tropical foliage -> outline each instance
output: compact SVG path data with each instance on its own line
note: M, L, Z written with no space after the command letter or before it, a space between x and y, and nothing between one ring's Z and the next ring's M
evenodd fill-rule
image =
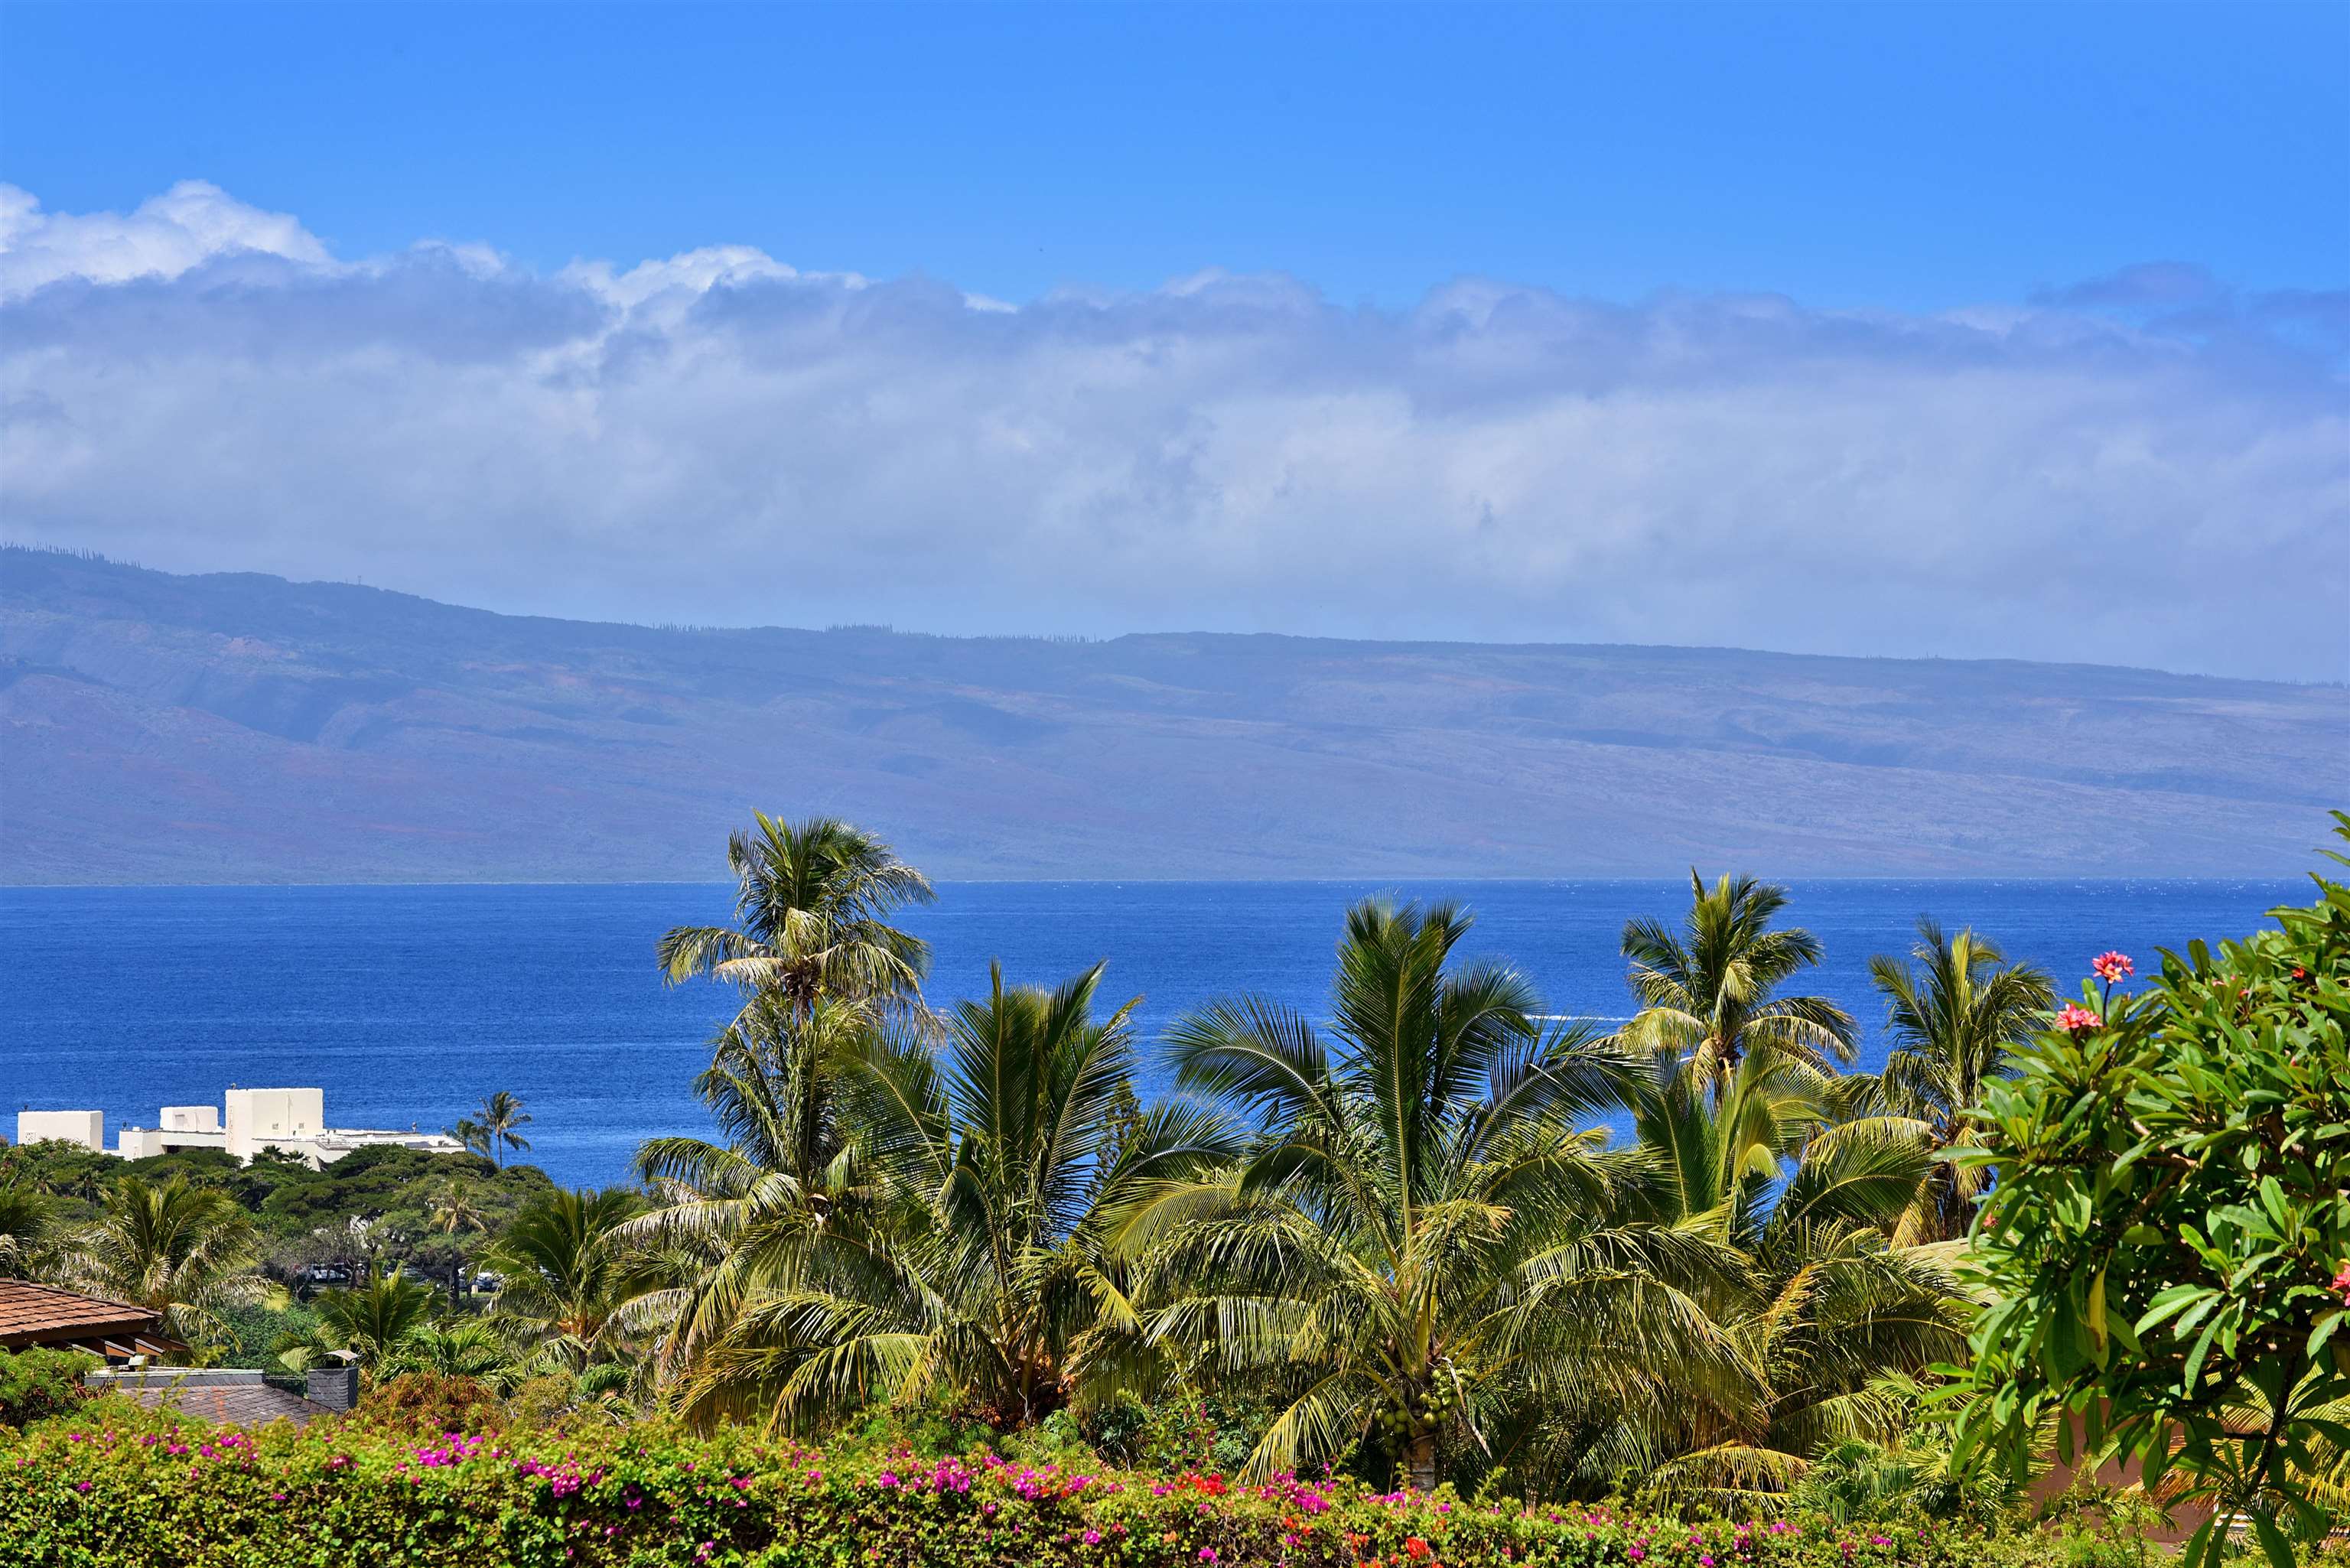
M1534 1412L1659 1402L1665 1367L1713 1395L1739 1383L1735 1352L1690 1294L1736 1263L1706 1239L1624 1215L1638 1162L1607 1155L1575 1118L1604 1100L1615 1065L1579 1032L1544 1033L1530 987L1499 964L1448 965L1469 924L1451 905L1423 910L1373 901L1350 911L1339 953L1328 1040L1307 1020L1261 998L1222 1002L1177 1026L1172 1053L1183 1085L1226 1104L1261 1128L1244 1157L1188 1184L1169 1184L1125 1219L1119 1239L1142 1254L1153 1299L1147 1334L1215 1373L1280 1389L1289 1400L1250 1461L1255 1476L1331 1462L1367 1443L1421 1489L1436 1483L1440 1451L1492 1461L1530 1441Z
M1902 1246L1889 1239L1929 1168L1926 1154L1914 1146L1863 1135L1832 1137L1824 1133L1825 1098L1798 1062L1745 1057L1719 1102L1711 1101L1688 1066L1642 1095L1638 1121L1645 1146L1670 1156L1661 1210L1688 1228L1711 1228L1744 1262L1729 1294L1709 1304L1752 1371L1759 1397L1746 1408L1716 1414L1685 1406L1674 1456L1660 1466L1652 1486L1669 1493L1707 1492L1718 1502L1752 1507L1798 1480L1819 1449L1856 1440L1898 1440L1905 1426L1896 1391L1934 1364L1961 1352L1969 1315L1947 1249ZM1709 1195L1718 1201L1703 1212L1690 1205Z
M40 1250L52 1230L53 1205L48 1197L32 1186L11 1178L0 1179L0 1279L30 1273Z
M0 1427L22 1427L79 1406L85 1396L81 1375L99 1365L97 1357L82 1351L31 1346L12 1353L0 1349Z
M794 1422L868 1401L936 1401L1018 1427L1063 1405L1076 1370L1111 1337L1134 1338L1139 1321L1107 1244L1112 1216L1142 1194L1232 1151L1214 1118L1178 1105L1130 1119L1134 1049L1126 1007L1095 1017L1099 966L1052 991L1005 986L998 971L989 999L956 1007L937 1054L920 1038L865 1033L838 1060L844 1098L857 1108L858 1136L823 1185L810 1188L771 1166L749 1179L747 1199L700 1191L646 1223L647 1236L706 1236L720 1243L727 1312L717 1332L688 1338L698 1350L683 1383L683 1406L694 1415L749 1414ZM754 1137L730 1158L789 1158L791 1150ZM714 1289L695 1305L706 1320Z
M494 1095L463 1123L471 1154L362 1150L326 1169L195 1154L123 1165L56 1145L0 1154L0 1266L153 1304L201 1357L356 1355L387 1418L468 1430L639 1431L635 1454L750 1455L764 1515L705 1527L698 1491L616 1449L601 1469L479 1471L435 1515L517 1541L549 1519L589 1561L617 1475L705 1558L814 1560L826 1521L949 1562L1002 1552L1139 1563L1251 1552L1292 1563L1586 1562L1676 1561L1684 1536L1597 1512L1600 1502L1755 1522L1687 1558L1797 1563L1824 1537L1888 1561L1944 1563L1956 1530L2007 1522L2055 1442L2173 1469L2279 1540L2350 1515L2350 1063L2344 1044L2350 894L2335 883L2251 942L2187 950L2137 994L2122 954L2095 961L2106 984L2059 1012L2049 980L1979 933L1920 920L1909 952L1874 961L1888 1050L1880 1072L1851 1074L1859 1024L1800 982L1821 951L1771 884L1691 875L1687 918L1624 929L1633 1015L1614 1028L1561 1018L1509 964L1471 958L1465 909L1372 899L1346 911L1326 1004L1309 1016L1251 995L1211 1002L1146 1044L1097 966L1050 988L993 976L985 995L934 1008L921 990L927 950L891 921L931 889L877 837L841 822L759 820L732 841L735 922L671 930L656 954L665 980L720 979L737 993L697 1084L713 1135L646 1141L631 1188L561 1192L526 1165L522 1102ZM874 1424L922 1434L923 1470L858 1471L854 1496L794 1480ZM1159 1467L1130 1504L974 1456L1022 1449ZM1310 1544L1299 1519L1374 1504L1355 1488L1398 1488L1379 1508L1423 1511L1400 1538L1371 1513ZM962 1511L1016 1477L1014 1497L1070 1500L1053 1517ZM871 1506L867 1483L926 1497L920 1519ZM350 1542L395 1526L397 1511L344 1520ZM2118 1532L2131 1507L2100 1493L2099 1529ZM1260 1501L1284 1522L1276 1549L1256 1532ZM654 1562L674 1538L639 1532Z
M516 1337L551 1362L580 1368L603 1359L612 1347L621 1307L629 1297L640 1265L621 1241L621 1227L640 1205L627 1190L557 1191L525 1209L507 1224L486 1258L503 1278L497 1311Z
M1911 1140L1937 1156L1964 1140L1963 1122L1993 1081L2011 1075L2014 1053L2043 1027L2054 1008L2054 988L2045 973L2031 965L2008 964L1997 943L1968 929L1950 935L1929 917L1921 917L1909 961L1879 954L1871 961L1872 981L1887 1001L1887 1032L1891 1047L1885 1068L1855 1096L1875 1114L1861 1123L1872 1135ZM1936 1158L1893 1231L1897 1242L1955 1241L1965 1235L1990 1182L1987 1168Z
M401 1268L457 1291L496 1231L526 1203L554 1189L543 1172L527 1164L499 1168L485 1156L445 1156L391 1147L363 1147L320 1169L259 1159L242 1167L220 1150L188 1151L130 1161L70 1144L48 1142L0 1149L0 1192L26 1194L43 1218L37 1240L24 1262L0 1262L0 1278L14 1272L70 1284L69 1254L98 1222L108 1190L126 1174L156 1187L176 1180L224 1196L252 1224L265 1281L282 1289L287 1300L266 1293L232 1303L224 1315L231 1335L213 1349L249 1365L282 1332L307 1332L306 1313L297 1305L328 1286L354 1284L371 1269ZM435 1220L452 1180L462 1184L479 1215L452 1231Z
M396 1270L373 1274L354 1289L329 1290L320 1296L313 1308L319 1324L319 1336L326 1346L357 1355L364 1365L379 1365L425 1324L434 1302L434 1293L427 1285Z
M1977 1230L1978 1264L1999 1298L1976 1328L1963 1436L2022 1474L2052 1424L2066 1446L2128 1458L2153 1485L2176 1465L2191 1492L2249 1518L2279 1568L2340 1516L2350 1428L2350 887L2320 876L2314 907L2276 910L2281 928L2212 951L2200 942L2165 959L2153 986L2133 996L2115 992L2128 961L2106 954L2102 989L2088 986L2022 1054L2016 1077L1991 1084L1965 1162L1998 1174ZM2216 1562L2223 1533L2207 1524L2189 1555Z
M124 1177L108 1191L97 1221L72 1240L62 1271L72 1284L93 1294L139 1305L161 1314L165 1334L198 1345L220 1341L225 1331L222 1309L265 1295L267 1287L254 1271L261 1249L254 1223L226 1194L197 1187L178 1176L158 1186L136 1177Z

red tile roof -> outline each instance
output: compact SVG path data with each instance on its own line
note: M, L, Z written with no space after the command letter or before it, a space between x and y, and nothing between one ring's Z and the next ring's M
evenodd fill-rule
M135 1304L80 1294L29 1282L0 1279L0 1347L14 1348L35 1345L73 1343L156 1333L160 1328L160 1315Z

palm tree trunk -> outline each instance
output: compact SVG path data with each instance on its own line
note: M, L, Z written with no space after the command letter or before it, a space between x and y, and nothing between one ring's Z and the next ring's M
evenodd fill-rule
M1433 1490L1436 1483L1436 1443L1434 1431L1420 1431L1411 1437L1406 1456L1406 1468L1412 1490L1423 1492Z

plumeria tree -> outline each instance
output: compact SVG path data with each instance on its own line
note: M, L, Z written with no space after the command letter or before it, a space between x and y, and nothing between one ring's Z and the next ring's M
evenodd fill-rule
M2134 966L2118 953L2101 956L2095 979L2021 1054L2015 1078L1991 1081L1962 1163L1996 1175L1974 1230L1972 1255L1999 1298L1975 1331L1960 1435L1967 1453L2022 1476L2054 1424L2068 1457L2135 1462L2150 1488L2176 1469L2188 1499L2246 1516L2275 1568L2295 1562L2295 1539L2322 1532L2350 1442L2350 888L2320 876L2315 904L2272 911L2278 926L2244 941L2165 954L2150 987L2134 995L2116 989ZM2189 1561L2217 1563L2227 1532L2208 1521L2189 1546Z

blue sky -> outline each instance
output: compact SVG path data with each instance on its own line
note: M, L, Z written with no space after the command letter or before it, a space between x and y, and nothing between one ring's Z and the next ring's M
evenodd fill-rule
M1391 8L286 6L251 10L16 4L0 20L0 534L172 568L348 578L512 612L720 624L879 621L942 632L1273 631L1347 636L1731 645L1827 653L2028 657L2318 680L2350 670L2350 5Z
M1659 289L1783 291L1815 306L1920 309L2006 298L2150 260L2190 260L2248 289L2340 283L2350 246L2350 7L1908 5L1464 8L795 7L16 5L0 13L0 175L58 210L119 209L191 176L301 219L339 254L374 254L427 236L486 241L541 268L585 256L628 262L718 243L750 244L803 267L935 275L1010 300L1070 283L1137 289L1206 266L1292 272L1341 302L1403 303L1465 273L1622 300Z

